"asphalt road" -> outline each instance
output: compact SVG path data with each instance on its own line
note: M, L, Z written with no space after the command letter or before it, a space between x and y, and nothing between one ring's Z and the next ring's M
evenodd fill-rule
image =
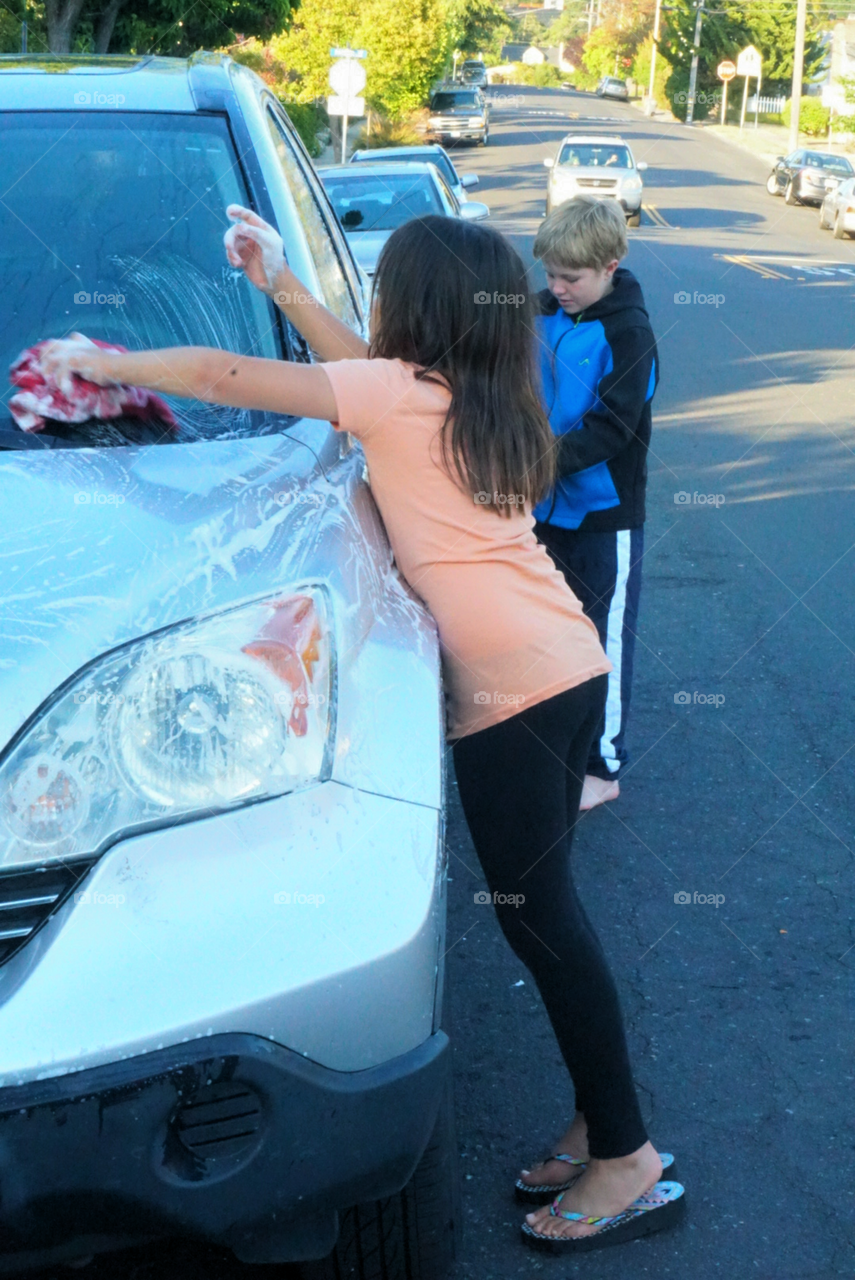
M520 1210L510 1195L516 1169L543 1154L572 1114L572 1095L549 1026L529 978L506 947L490 910L473 902L484 885L451 784L448 836L451 854L449 980L466 1237L453 1280L514 1280L518 1277L817 1278L852 1274L851 1020L846 999L855 962L852 898L855 607L852 496L855 478L851 340L855 278L855 246L819 231L817 213L766 196L764 164L700 129L651 122L629 107L567 92L496 90L490 147L459 152L459 168L482 176L477 192L527 259L543 209L546 172L541 163L570 128L620 130L648 165L644 224L632 234L628 264L642 281L660 346L662 381L655 404L644 578L630 747L635 760L619 801L581 820L574 855L580 888L619 978L643 1108L655 1143L677 1154L691 1215L679 1232L566 1262L530 1253L519 1240ZM274 1269L239 1267L217 1250L166 1244L95 1262L79 1273L89 1280L225 1280L273 1274ZM677 893L724 896L720 905L674 901Z

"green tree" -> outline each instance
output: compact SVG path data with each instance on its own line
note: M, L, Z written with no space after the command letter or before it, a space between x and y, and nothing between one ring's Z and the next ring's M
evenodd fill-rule
M466 55L471 55L483 52L491 61L500 58L502 45L512 39L513 27L504 10L496 0L450 0L447 6L448 40L449 47Z
M237 32L266 39L285 28L291 13L291 0L173 0L45 0L44 7L47 46L53 53L85 52L106 53L110 52L155 53L185 57L201 48L218 48L235 40Z
M449 51L450 33L442 0L321 0L303 0L290 31L270 41L274 56L292 70L292 100L311 103L328 95L329 47L348 44L366 48L368 56L364 63L368 79L365 96L371 108L393 118L400 118L424 103L433 82L440 76Z

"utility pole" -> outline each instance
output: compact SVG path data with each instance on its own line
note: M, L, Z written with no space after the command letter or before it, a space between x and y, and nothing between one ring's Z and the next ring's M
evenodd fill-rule
M653 35L653 44L651 56L651 61L648 96L652 99L654 92L654 84L656 64L657 48L657 43L660 37L661 0L656 0L656 4Z
M588 34L590 35L593 27L594 17L594 0L588 0L588 10L587 14Z
M795 151L798 147L799 135L800 108L802 89L806 19L806 0L797 0L797 13L791 99L791 118L789 140L789 152Z
M696 18L688 97L686 120L687 125L693 123L693 117L696 93L697 76L703 14L704 10L701 0L698 0L696 7ZM798 0L803 5L807 0Z

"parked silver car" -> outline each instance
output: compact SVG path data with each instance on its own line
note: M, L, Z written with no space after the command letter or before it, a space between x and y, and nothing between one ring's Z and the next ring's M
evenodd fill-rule
M629 97L628 87L625 80L612 76L604 76L597 85L596 92L597 96L611 98L626 101Z
M480 184L477 174L459 174L445 149L437 143L389 148L382 148L358 150L351 156L350 163L397 163L428 162L435 165L459 203L465 203L468 199L466 191Z
M550 170L547 184L546 213L550 213L554 207L582 193L600 198L617 200L627 215L628 226L639 226L643 188L642 174L648 167L645 161L636 162L628 144L619 136L583 134L570 134L563 139L557 159L548 156L543 163Z
M489 207L479 202L459 203L433 163L389 163L331 166L318 170L358 262L369 277L373 276L381 250L393 231L413 217L435 215L480 220L489 216Z
M362 450L326 423L171 400L176 429L91 421L27 434L2 409L0 602L0 1274L57 1263L155 1236L184 1234L229 1246L244 1262L302 1262L336 1253L328 1274L441 1277L453 1248L455 1184L447 1038L440 1028L444 945L443 738L437 637L431 617L399 578L365 478ZM0 59L2 350L6 368L24 347L74 331L134 348L197 343L280 359L312 358L280 312L225 261L226 205L248 205L281 230L291 267L347 323L364 325L364 283L313 167L276 98L254 73L217 54L190 58Z
M830 177L826 179L826 193L820 209L819 222L821 229L833 229L835 239L845 239L851 234L855 234L855 177L842 181L838 178Z

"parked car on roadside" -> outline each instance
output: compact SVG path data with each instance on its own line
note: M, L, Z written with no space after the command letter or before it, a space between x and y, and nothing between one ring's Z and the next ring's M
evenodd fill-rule
M461 65L458 72L458 78L463 84L480 88L486 88L489 84L486 65L481 59L467 59Z
M373 276L381 250L393 231L413 217L435 215L480 220L489 216L489 207L478 202L459 203L434 163L401 162L334 166L321 168L319 173L357 260L368 276Z
M421 145L392 148L380 148L355 151L351 157L351 163L397 163L428 162L434 164L460 204L468 201L466 190L479 185L479 177L474 174L458 174L447 152L438 144Z
M648 167L645 161L636 162L628 144L619 136L584 134L569 134L563 140L557 158L547 157L543 163L550 170L547 184L546 213L576 195L587 194L600 198L617 200L627 215L628 226L638 226L640 222L643 186L641 175Z
M441 142L470 141L487 145L489 140L489 107L479 88L445 85L436 90L431 97L429 105L429 118L426 132L430 139Z
M825 198L827 178L834 177L842 180L855 175L855 170L849 160L842 156L800 148L786 156L778 157L766 182L767 192L772 195L784 195L787 204L821 204Z
M855 177L842 181L832 177L826 179L826 195L820 207L819 223L821 229L833 229L835 239L845 239L851 234L855 234Z
M3 496L0 685L0 1272L49 1267L144 1240L184 1235L230 1248L244 1263L301 1263L312 1275L442 1279L451 1255L457 1218L448 1040L441 1028L445 907L443 834L444 738L436 625L398 576L357 445L324 422L169 399L177 423L139 440L135 420L46 423L36 435L15 426L5 396L0 414L0 490ZM279 227L291 268L345 323L365 331L366 285L319 178L277 98L256 74L226 57L203 52L190 58L16 56L0 58L0 113L5 195L0 209L1 359L4 367L36 341L73 332L134 348L200 344L303 363L314 358L279 310L224 258L225 206L236 201Z
M597 85L596 92L597 96L611 98L619 100L628 100L629 94L628 87L626 81L613 76L604 76Z

